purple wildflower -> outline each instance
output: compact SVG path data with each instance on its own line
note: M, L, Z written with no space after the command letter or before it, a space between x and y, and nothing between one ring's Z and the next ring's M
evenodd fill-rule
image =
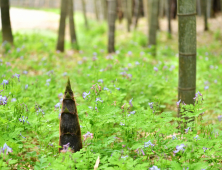
M155 67L153 68L156 73L158 70L158 69L159 68Z
M185 145L183 144L176 146L176 150L172 152L174 153L174 154L179 152L181 149L184 153L185 148L184 150Z
M23 74L28 74L28 71L24 70L26 71L23 71Z
M217 84L217 80L215 78L214 83Z
M103 102L103 99L102 101L100 97L98 97L97 99L96 97L96 102L101 101L99 102Z
M26 84L25 87L26 90L28 88L28 84Z
M132 108L133 106L132 101L133 99L134 98L130 99L129 103Z
M204 89L204 90L208 90L209 88L209 86L205 86Z
M128 55L132 55L132 52L130 51L128 51Z
M121 126L125 126L124 125L126 124L123 124L121 121L120 124Z
M2 83L1 83L3 86L9 83L9 81L4 79Z
M145 154L142 148L141 150L141 154L142 153L144 157L145 155Z
M150 109L153 109L153 102L147 104L150 106Z
M67 76L67 72L65 72L64 71L63 76Z
M84 136L83 134L84 140L85 141L89 136L92 140L93 136L93 133L87 132Z
M222 119L222 115L219 115L218 117L218 121L221 121Z
M22 136L21 132L20 135L20 136L25 139L27 137Z
M209 148L203 147L202 150L203 148L204 152Z
M153 170L161 170L156 166L155 165L150 168L148 169Z
M98 82L103 83L103 80L101 79L99 79Z
M57 103L55 106L56 110L58 108L60 108L60 103Z
M106 87L104 87L103 90L108 90L106 91L110 90Z
M1 94L0 96L0 105L4 105L7 104L7 97L5 95L4 98Z
M189 126L186 130L185 128L185 133L188 133L189 129L190 131L191 129Z
M12 76L15 77L17 77L19 81L20 75L16 73Z
M15 102L16 100L16 98L12 98L11 101L11 102Z
M140 64L137 60L135 63L135 65L139 65Z
M144 146L145 148L150 146L153 147L154 147L154 143L153 145L150 140L148 142L144 142Z
M5 150L7 155L8 153L9 152L13 152L12 149L13 148L10 148L6 143L2 146L4 147L0 149L0 155L2 151L2 153L5 153Z
M90 90L89 93L83 92L82 96L84 100L90 93Z
M63 145L63 150L61 151L66 152L67 152L70 144L69 142L65 145Z
M181 98L177 103L176 101L177 107L179 107L181 100Z
M197 135L193 138L197 140L195 141L200 140L198 135Z
M121 159L124 159L128 157L128 155L124 156L121 156Z
M137 112L135 111L131 111L130 114L135 114Z
M58 96L60 99L63 95L63 93L59 93Z
M177 137L173 135L172 137L172 141L173 140L177 139Z

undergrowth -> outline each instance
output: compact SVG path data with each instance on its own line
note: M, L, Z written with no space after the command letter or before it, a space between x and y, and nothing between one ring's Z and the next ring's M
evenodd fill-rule
M65 53L55 52L56 39L55 35L48 37L40 32L27 34L18 32L14 34L14 48L7 43L1 44L0 69L1 74L0 105L0 142L1 150L0 165L1 169L72 169L92 169L99 155L100 160L99 169L147 169L152 167L162 169L220 169L222 160L221 106L222 98L221 93L222 89L221 82L222 71L221 66L221 54L215 53L212 47L199 47L197 51L197 93L195 98L195 106L187 106L177 101L178 62L178 53L172 49L170 44L159 42L156 59L150 54L151 48L146 46L146 35L138 31L134 31L124 38L123 31L117 31L116 53L108 55L106 51L106 36L107 29L105 24L90 21L91 26L90 30L83 29L83 22L79 21L77 28L80 51L69 50ZM82 132L83 148L80 152L58 154L60 103L68 76L70 78L75 97ZM185 117L195 118L193 122L185 124L183 118L177 118L177 111L179 104ZM66 42L66 48L70 48L70 44ZM158 36L165 36L163 32ZM216 40L213 44L219 44Z

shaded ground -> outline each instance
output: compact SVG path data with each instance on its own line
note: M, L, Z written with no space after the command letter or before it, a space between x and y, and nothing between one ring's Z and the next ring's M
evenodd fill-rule
M23 29L44 29L57 30L58 28L59 15L52 12L48 12L37 10L29 9L13 8L13 6L10 10L11 20L12 27L15 31ZM209 22L210 30L214 31L217 30L222 30L222 16L220 15L215 18L211 19L209 19ZM203 33L204 26L203 19L204 18L198 17L197 18L197 32L198 34ZM167 21L165 18L161 19L160 20L160 30L163 31L167 31ZM172 29L173 33L177 33L178 28L177 21L178 20L172 20ZM147 20L143 19L138 23L142 26L142 28L146 27L146 21ZM141 29L141 26L137 28ZM1 27L1 22L0 25Z
M55 32L56 34L58 29L59 23L59 15L52 12L48 12L39 10L28 9L14 8L12 7L10 10L11 18L11 22L13 31L39 30L49 30ZM204 21L202 17L197 17L197 42L198 46L202 46L209 45L209 42L212 42L216 38L220 40L222 36L222 15L220 15L215 18L209 19L209 25L210 31L208 32L204 32ZM172 31L173 33L172 38L173 36L172 44L175 45L173 48L177 49L177 41L174 40L177 39L178 27L177 20L172 20ZM139 20L139 24L138 29L145 33L149 32L147 30L147 23L145 18L143 18ZM167 22L166 18L163 18L159 20L160 26L160 30L166 32L167 32ZM128 35L127 34L126 25L123 21L120 25L118 21L117 28L117 29L124 30L126 31L126 35L122 35L122 39L123 38ZM164 41L169 41L167 37L168 36L161 36L161 41L166 42ZM68 30L67 28L66 34L66 38L68 38ZM90 14L91 18L92 14ZM0 25L1 27L1 23L0 21Z

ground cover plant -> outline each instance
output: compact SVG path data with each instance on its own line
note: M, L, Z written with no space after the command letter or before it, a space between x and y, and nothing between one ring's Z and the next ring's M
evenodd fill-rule
M1 150L0 165L2 169L92 169L99 155L100 161L98 169L183 169L221 169L222 158L221 105L221 85L222 65L220 45L221 36L218 32L213 36L217 37L207 45L201 45L197 50L197 92L195 97L195 106L188 106L177 100L178 63L177 40L162 40L168 35L163 32L159 34L158 39L159 43L156 59L151 54L152 47L146 47L146 35L141 31L135 31L123 37L123 30L117 30L116 53L107 55L106 51L107 31L105 23L98 23L90 20L91 29L87 31L83 26L83 22L77 20L77 28L80 51L67 50L64 54L54 51L56 42L55 33L51 32L50 36L42 32L25 34L18 32L14 34L14 48L5 42L1 46L0 68L1 76L0 81L1 85L0 94L0 144ZM68 77L70 78L76 101L83 142L83 149L75 153L58 153L59 143L59 122L61 102ZM186 116L195 117L195 121L183 126L183 118L177 118L177 110L179 106ZM71 48L67 41L66 49Z

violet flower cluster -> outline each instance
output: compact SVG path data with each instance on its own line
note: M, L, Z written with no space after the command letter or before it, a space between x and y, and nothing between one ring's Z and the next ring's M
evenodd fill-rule
M0 154L3 153L9 154L7 153L12 152L13 152L12 149L13 148L10 148L6 143L3 145L3 149L1 146L0 150Z
M5 96L0 95L0 105L4 105L7 104L7 97Z

